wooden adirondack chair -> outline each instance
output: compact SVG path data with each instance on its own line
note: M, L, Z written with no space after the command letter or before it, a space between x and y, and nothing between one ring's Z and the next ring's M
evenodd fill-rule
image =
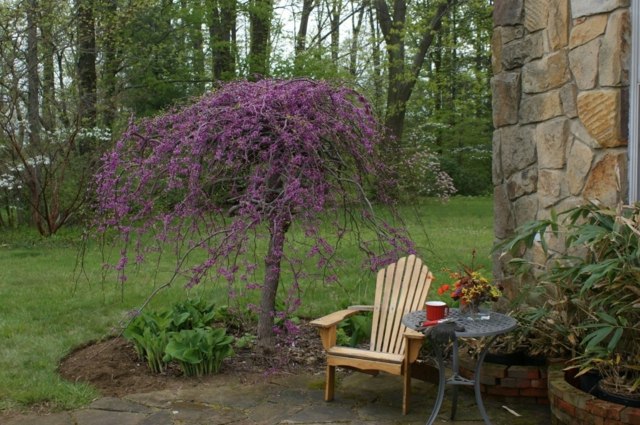
M378 272L374 306L353 306L312 321L311 325L318 327L323 345L326 351L327 361L324 401L331 401L334 397L335 371L336 366L355 369L365 373L376 374L381 371L404 377L403 400L403 415L408 413L411 384L411 366L416 360L424 338L423 334L407 328L400 322L405 313L423 308L433 276L426 265L413 254L401 259ZM374 311L370 344L370 350L336 346L336 326L343 320L362 311Z

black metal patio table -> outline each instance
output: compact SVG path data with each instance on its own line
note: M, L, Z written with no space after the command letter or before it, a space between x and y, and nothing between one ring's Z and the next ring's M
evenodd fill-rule
M452 376L447 379L445 373L443 348L440 343L433 341L439 373L438 391L434 407L426 425L433 425L443 403L446 384L453 385L453 394L451 420L455 420L457 405L458 390L457 386L462 385L473 386L478 409L486 425L492 425L487 414L482 400L480 388L480 375L485 356L497 336L509 332L517 327L517 322L514 318L492 311L484 311L474 319L463 314L457 309L451 309L448 318L465 328L463 331L456 331L453 340L452 365ZM476 362L474 374L474 379L467 379L459 375L458 348L458 338L484 338L491 337L481 351ZM425 310L409 312L403 316L402 323L410 329L419 330L424 330L426 335L431 336L430 328L425 328L421 325L425 320Z

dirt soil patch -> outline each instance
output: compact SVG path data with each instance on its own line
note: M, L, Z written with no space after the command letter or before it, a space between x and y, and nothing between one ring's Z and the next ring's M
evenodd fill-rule
M87 382L97 388L103 396L120 397L129 394L176 388L208 381L212 377L194 378L184 377L179 367L172 364L163 374L154 374L148 370L145 363L139 360L132 344L122 337L114 337L106 340L91 343L76 349L62 360L59 366L59 372L62 377L70 381ZM317 330L304 322L296 335L281 335L277 337L276 352L271 356L266 357L259 355L251 349L235 349L236 354L232 357L225 359L221 372L215 377L216 381L227 379L238 381L251 381L263 378L265 374L324 373L325 356Z

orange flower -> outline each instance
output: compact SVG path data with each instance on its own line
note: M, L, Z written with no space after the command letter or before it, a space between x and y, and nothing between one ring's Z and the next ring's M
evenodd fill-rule
M439 295L442 295L450 289L450 285L446 284L441 286L440 286L437 291Z

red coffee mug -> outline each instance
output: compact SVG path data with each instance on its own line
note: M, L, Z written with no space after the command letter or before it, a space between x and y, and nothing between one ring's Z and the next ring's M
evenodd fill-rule
M427 321L440 320L445 318L449 313L449 308L445 302L439 301L427 301L425 304L426 317Z

